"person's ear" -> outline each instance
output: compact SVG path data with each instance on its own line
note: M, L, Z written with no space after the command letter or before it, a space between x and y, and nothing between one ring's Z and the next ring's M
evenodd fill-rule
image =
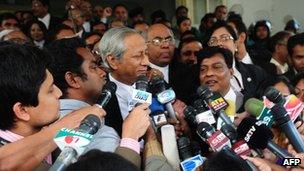
M108 55L106 59L109 65L113 70L117 70L118 68L118 64L119 62L117 58L116 58L112 55Z
M68 85L73 88L80 88L80 86L79 81L81 80L80 76L78 76L75 74L69 71L65 73L65 79Z
M246 39L246 35L243 31L239 36L239 41L243 43L244 43Z
M13 105L13 109L14 113L18 120L27 121L29 121L30 120L29 107L27 107L23 105L19 102L18 102Z

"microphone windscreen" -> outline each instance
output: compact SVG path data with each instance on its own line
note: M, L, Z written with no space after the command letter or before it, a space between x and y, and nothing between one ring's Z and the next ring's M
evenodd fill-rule
M149 84L148 78L144 75L140 75L137 79L137 80L135 84L136 89L144 91L147 91Z
M267 146L268 141L272 139L273 137L273 135L271 131L266 125L261 122L263 121L257 121L256 119L252 118L244 118L237 128L238 137L239 139L243 139L247 142L250 147L256 149L254 148L261 149L265 149Z
M245 103L244 107L246 111L250 114L255 117L259 117L259 116L262 112L264 108L264 103L261 101L255 98L252 98L248 99Z

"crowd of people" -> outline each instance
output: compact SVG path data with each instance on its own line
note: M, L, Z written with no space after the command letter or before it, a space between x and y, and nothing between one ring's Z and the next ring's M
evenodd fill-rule
M151 22L145 21L144 8L140 7L129 10L125 4L118 4L112 7L94 6L87 0L68 0L65 5L66 15L58 18L49 13L50 4L48 0L31 0L31 10L0 14L0 170L60 170L54 163L60 159L61 151L53 139L62 128L77 130L89 113L98 116L102 124L82 154L77 154L75 159L65 166L64 170L128 170L165 171L185 169L182 161L187 162L192 156L201 155L202 162L191 169L208 171L241 170L304 170L304 151L299 150L277 122L270 127L272 135L271 139L291 157L303 160L295 167L286 167L281 161L285 159L268 149L252 149L251 155L239 156L224 146L216 151L206 136L199 133L212 128L218 130L227 125L238 131L236 127L244 124L247 119L253 117L245 105L248 100L255 98L265 102L265 95L271 86L276 89L283 98L295 95L299 101L304 101L304 33L299 33L299 26L295 20L290 20L280 32L272 33L270 21L264 20L255 22L251 29L246 27L240 15L228 10L224 5L217 6L213 13L207 13L201 20L199 28L194 27L188 15L188 8L184 6L177 7L173 19L169 20L163 10L155 10L150 17ZM188 114L192 105L196 111L212 108L198 90L205 86L229 103L230 114L227 110L224 117L213 108L211 117L206 113L203 120ZM152 102L134 102L134 92L137 88L137 82L141 75L146 76L149 87L144 91L152 94ZM98 105L108 83L113 83L116 88L105 106ZM301 138L300 143L304 138L304 127L302 113L303 107L293 125ZM161 134L164 127L174 125L175 141L166 142L166 136ZM163 105L158 91L174 92L174 99ZM165 123L158 125L153 118L160 109L167 118ZM188 142L190 157L186 157L184 147L180 142L186 138ZM178 146L179 153L168 152L166 148L171 148ZM180 161L171 161L177 154ZM164 83L165 90L157 86ZM205 122L210 125L201 129ZM224 121L227 113L229 121ZM168 147L164 142L172 144Z

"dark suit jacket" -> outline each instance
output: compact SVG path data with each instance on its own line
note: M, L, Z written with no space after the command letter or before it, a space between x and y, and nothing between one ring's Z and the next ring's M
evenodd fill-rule
M122 133L122 129L123 119L121 115L120 109L117 98L116 94L114 94L108 103L104 108L107 114L105 118L105 124L113 128L117 131L117 132L120 137Z
M61 19L57 17L55 17L51 15L50 20L48 31L50 33L55 30L56 27L58 27L58 25L62 24L62 19Z
M245 64L241 62L236 61L236 69L240 72L242 76L244 89L241 91L244 96L244 104L249 98L256 97L254 98L259 98L261 94L265 93L263 92L265 91L263 86L269 77L269 76L263 69L258 66L255 65Z
M195 99L194 98L196 95L196 89L198 88L199 84L199 71L197 66L192 66L190 67L181 63L176 62L172 62L169 66L169 84L173 89L176 94L176 98L184 102L188 105L192 105Z

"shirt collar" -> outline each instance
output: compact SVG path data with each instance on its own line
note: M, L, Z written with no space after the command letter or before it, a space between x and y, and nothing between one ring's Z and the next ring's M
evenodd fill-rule
M288 71L288 64L286 63L283 65L280 64L276 59L272 58L271 57L270 63L272 63L278 67L281 71L282 75L283 74Z
M240 61L246 64L253 64L253 63L250 56L249 55L247 51L246 54L242 60Z
M2 131L4 130L0 130L0 137L1 137L6 140L10 142L14 142L19 140L23 138L24 138L24 137L18 134L12 132L8 130Z

